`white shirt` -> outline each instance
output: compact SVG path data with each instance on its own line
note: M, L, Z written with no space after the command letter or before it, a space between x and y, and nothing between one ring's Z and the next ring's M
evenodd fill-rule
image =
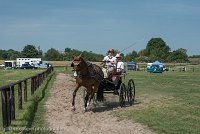
M122 71L120 70L124 70L124 63L121 61L120 60L117 64L117 72Z
M116 59L117 58L112 56L108 57L110 56L105 56L103 60L104 61L106 61L106 66L110 66L114 64L112 64Z

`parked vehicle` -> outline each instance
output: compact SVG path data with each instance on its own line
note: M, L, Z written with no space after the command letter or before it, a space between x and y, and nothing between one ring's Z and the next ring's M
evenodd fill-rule
M147 63L147 72L154 73L161 73L165 71L166 69L165 65L164 64L159 62L160 61L156 61L152 63Z
M21 67L23 63L24 64L28 64L33 65L38 64L42 61L41 58L18 58L17 57L16 62L17 67Z
M5 64L5 68L15 68L16 66L16 62L14 61L9 60L4 62Z
M154 73L162 73L164 71L163 68L158 65L153 65L149 68L147 68L147 72Z
M33 66L40 68L48 68L49 67L49 63L46 61L42 61L38 64L36 64Z
M127 70L137 70L137 66L136 62L127 62L126 64Z
M0 64L0 68L2 68L6 66L4 64Z
M36 69L38 68L29 64L22 64L20 68L23 69Z

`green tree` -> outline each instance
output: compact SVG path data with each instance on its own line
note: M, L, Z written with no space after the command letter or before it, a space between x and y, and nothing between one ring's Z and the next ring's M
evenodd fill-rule
M71 48L65 48L65 53L72 51L71 50Z
M5 60L8 59L8 54L6 50L0 50L0 58L1 60Z
M82 53L82 57L87 61L87 60L90 61L100 61L102 60L104 56L100 54L93 53L92 51L82 51L75 49L67 48L66 47L64 51L65 53L63 55L63 60L69 60L67 61L72 60L72 56L74 55L78 55Z
M170 47L164 42L162 38L152 38L151 40L150 38L150 42L149 40L146 47L146 56L148 56L151 61L158 60L162 61L166 61L166 60L168 56L170 51Z
M21 53L12 49L8 49L10 50L7 50L8 55L8 59L11 60L17 60L15 59L21 57Z
M38 51L34 45L26 45L22 51L22 53L21 51L22 57L27 58L37 58L39 56L39 52Z
M43 52L40 48L40 47L39 45L37 51L38 49L38 57L41 58L43 57Z
M168 61L171 62L180 62L178 63L184 62L188 62L189 60L188 59L187 50L182 48L180 48L170 53L170 55L168 57Z
M138 56L137 52L134 50L130 53L126 54L126 56L124 58L125 61L135 61Z
M150 61L148 57L146 56L140 56L136 58L136 61L139 62L144 62L142 63L146 62L149 62Z
M146 49L143 49L138 52L138 56L147 56L147 54Z
M63 60L61 55L58 50L57 50L53 48L49 49L45 54L45 59L51 61L59 61Z
M0 50L0 59L3 60L16 60L16 58L20 57L21 54L19 54L21 53L12 49L8 49L10 50Z

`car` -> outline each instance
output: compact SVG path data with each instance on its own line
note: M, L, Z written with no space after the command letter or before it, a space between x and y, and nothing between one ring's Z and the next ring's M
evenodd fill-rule
M6 66L4 64L0 64L0 68L2 68Z
M48 68L50 66L47 64L35 64L35 67L40 68Z
M23 65L19 68L24 69L36 69L38 68L29 64L21 64Z
M137 70L137 66L136 62L127 62L126 64L127 70Z
M154 73L162 73L164 71L162 66L161 68L159 65L152 65L151 67L147 68L147 72Z

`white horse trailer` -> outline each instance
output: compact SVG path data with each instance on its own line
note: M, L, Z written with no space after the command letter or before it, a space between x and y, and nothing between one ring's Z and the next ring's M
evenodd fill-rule
M23 63L24 64L28 64L32 65L39 64L41 62L41 58L17 58L16 62L17 66L17 67L21 67Z

